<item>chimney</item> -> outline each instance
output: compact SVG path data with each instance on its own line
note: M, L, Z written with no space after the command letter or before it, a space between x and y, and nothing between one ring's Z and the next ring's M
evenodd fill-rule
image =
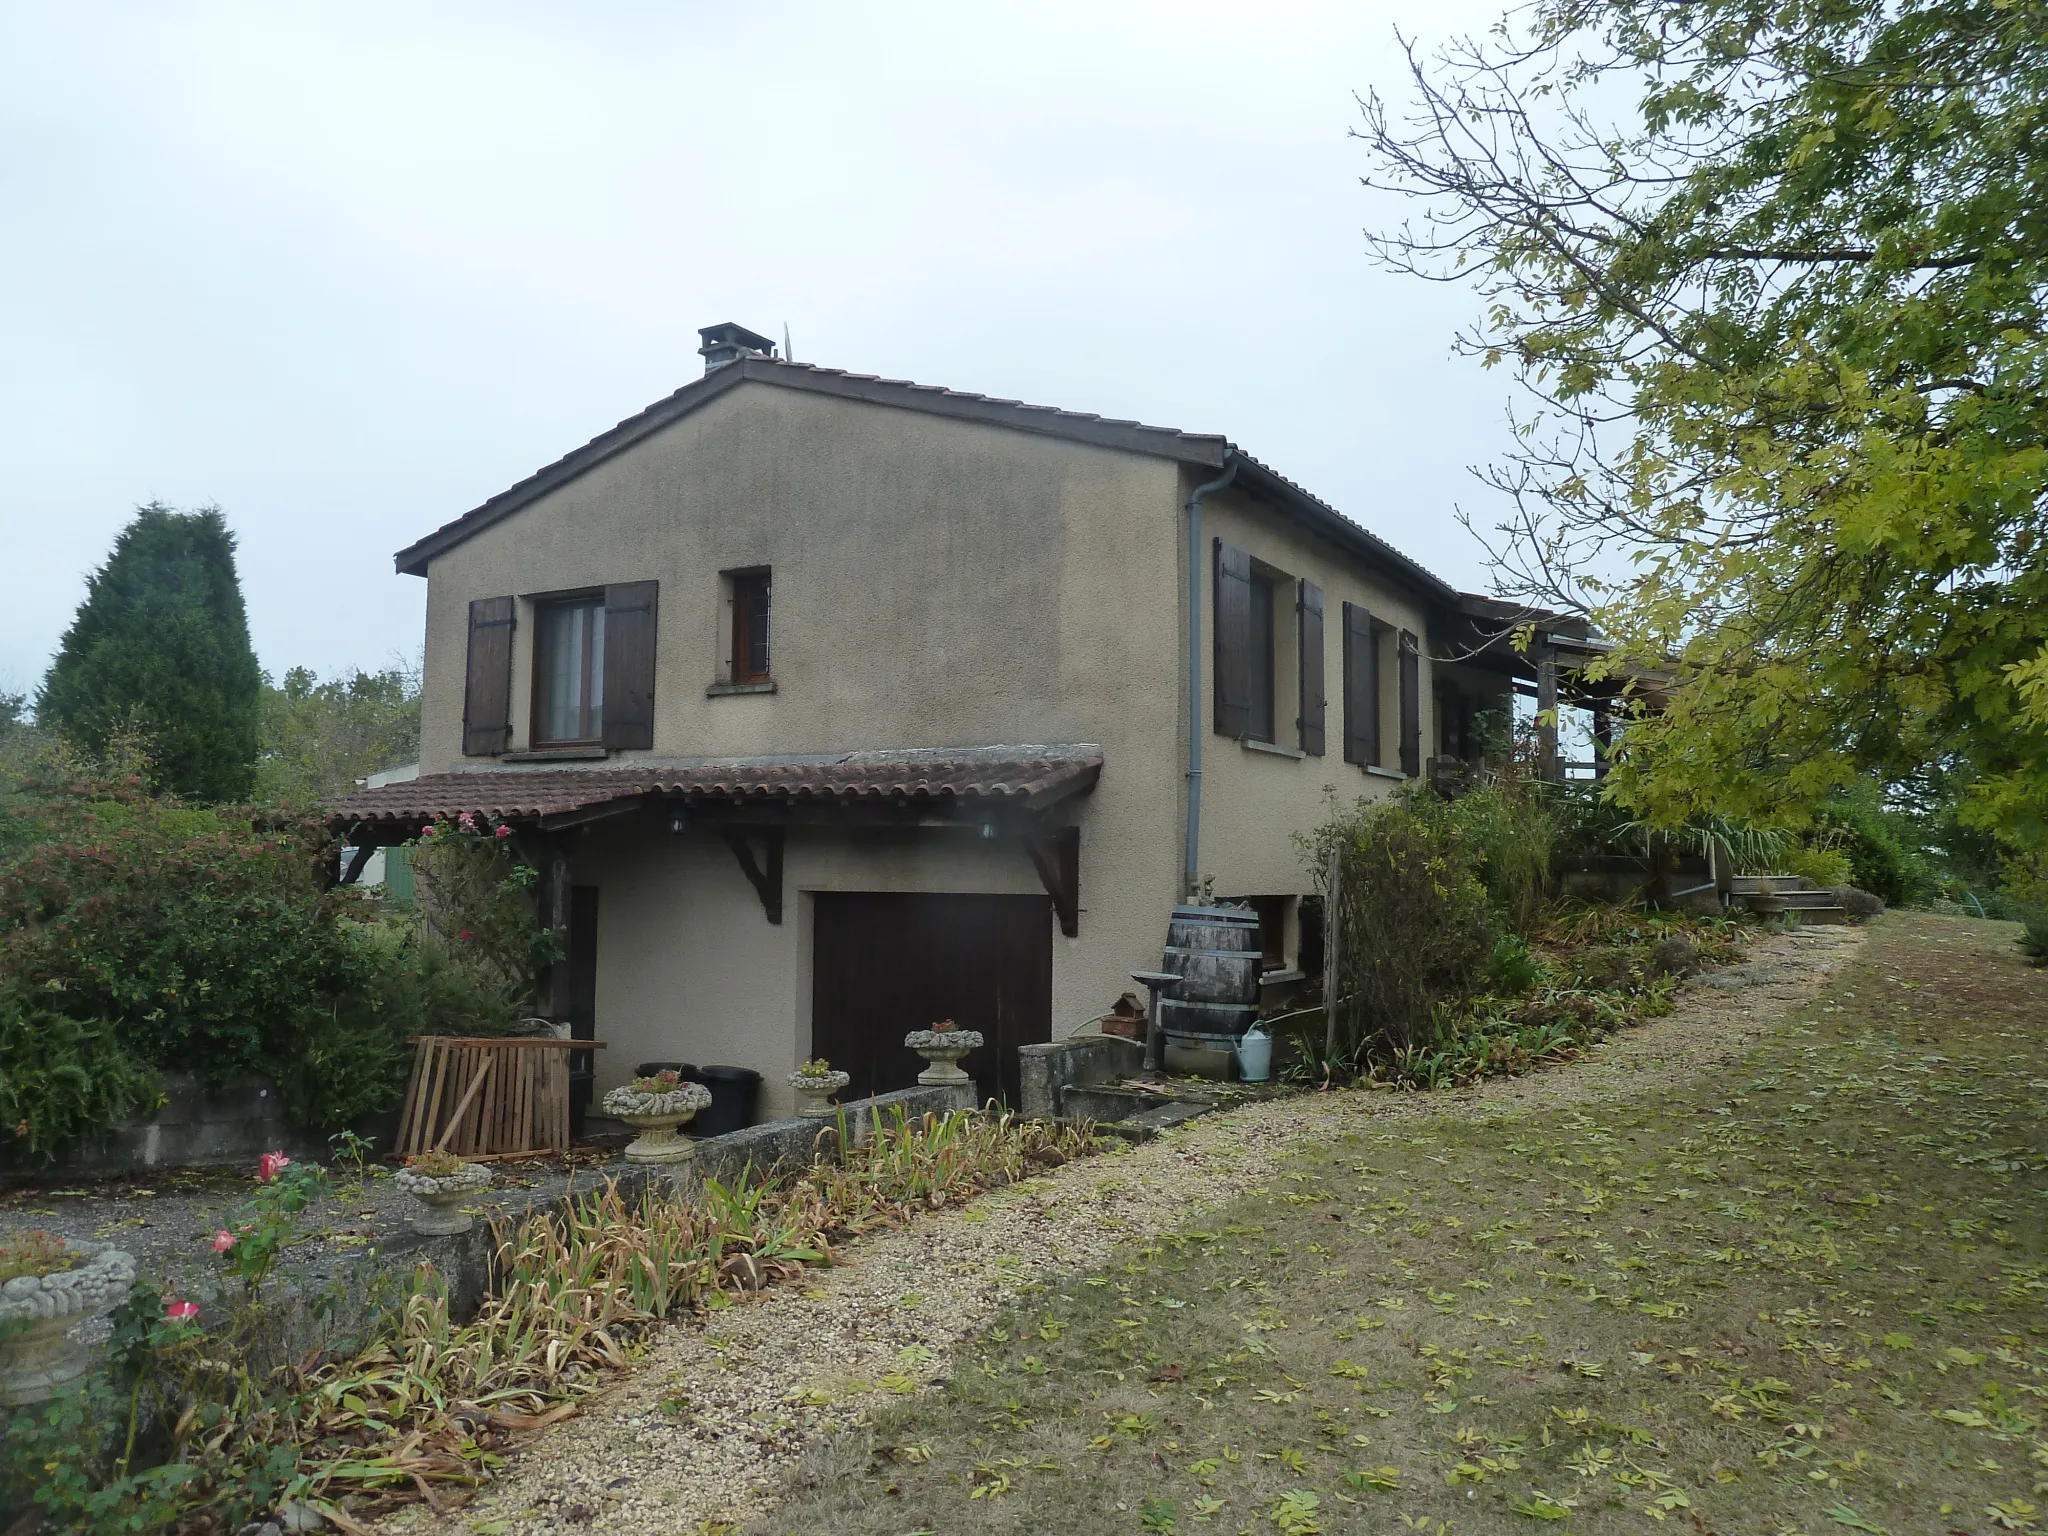
M748 356L775 357L775 343L769 338L736 323L728 322L700 329L702 344L698 350L705 360L705 371L707 375L722 366Z

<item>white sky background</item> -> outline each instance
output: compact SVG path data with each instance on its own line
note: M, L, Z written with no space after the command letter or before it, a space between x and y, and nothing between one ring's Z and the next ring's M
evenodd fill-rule
M5 1L0 7L0 659L0 686L33 690L109 544L137 502L220 503L236 533L255 642L265 668L375 666L418 649L426 584L392 574L392 552L701 373L696 327L729 319L793 340L798 359L1229 436L1449 579L1476 589L1486 576L1453 505L1494 512L1465 468L1504 447L1509 380L1448 356L1451 332L1478 308L1471 292L1391 277L1368 263L1360 230L1399 214L1363 190L1353 90L1407 97L1395 23L1429 43L1491 22L1500 0L1431 5L708 5L113 5Z

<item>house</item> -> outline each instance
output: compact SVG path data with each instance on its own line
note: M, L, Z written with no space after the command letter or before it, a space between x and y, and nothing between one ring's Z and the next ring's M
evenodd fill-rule
M543 914L568 933L550 1009L610 1045L597 1059L599 1091L645 1061L741 1064L765 1074L763 1113L788 1112L787 1070L816 1055L854 1073L853 1095L905 1085L918 1067L900 1037L943 1016L982 1030L990 1044L966 1063L985 1092L1016 1091L1016 1047L1091 1026L1160 954L1170 907L1200 885L1258 906L1268 967L1284 975L1303 955L1302 903L1315 889L1295 841L1339 799L1383 794L1424 773L1428 759L1472 757L1475 717L1542 683L1544 634L1529 654L1504 642L1511 615L1468 596L1225 439L783 361L767 338L728 324L703 331L703 376L400 552L397 570L428 580L421 774L339 800L332 820L358 849L404 841L432 818L469 812L510 823L542 871Z

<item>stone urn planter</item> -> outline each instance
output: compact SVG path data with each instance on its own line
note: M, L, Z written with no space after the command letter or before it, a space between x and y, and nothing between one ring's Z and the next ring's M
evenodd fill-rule
M710 1092L702 1084L680 1081L675 1074L665 1072L652 1079L641 1079L608 1091L603 1101L603 1109L640 1133L637 1139L626 1147L624 1155L628 1161L660 1164L681 1163L694 1157L694 1142L677 1131L711 1102Z
M425 1210L411 1214L410 1222L414 1230L425 1235L456 1235L471 1229L473 1216L459 1207L493 1183L492 1171L485 1165L462 1163L453 1172L441 1173L435 1164L401 1169L392 1176L395 1186L418 1201Z
M919 1083L929 1086L972 1088L972 1079L958 1064L963 1057L982 1046L984 1038L979 1031L949 1028L912 1031L905 1038L905 1045L925 1059L929 1065L918 1077Z
M47 1273L17 1275L0 1284L0 1405L23 1405L45 1401L87 1372L89 1351L69 1336L79 1325L108 1310L127 1296L135 1280L136 1265L132 1255L105 1244L55 1240L40 1254L70 1265ZM19 1251L0 1250L0 1262Z
M837 1114L837 1108L830 1100L850 1083L850 1074L841 1070L829 1070L811 1074L800 1070L789 1074L787 1081L797 1094L799 1118L831 1119Z

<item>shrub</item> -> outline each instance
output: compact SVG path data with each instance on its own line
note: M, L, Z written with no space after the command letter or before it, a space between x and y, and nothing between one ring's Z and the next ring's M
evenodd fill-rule
M1455 800L1437 814L1476 860L1476 871L1493 909L1512 932L1527 933L1540 911L1563 824L1559 811L1545 797L1543 784L1533 779L1503 774Z
M297 1123L322 1130L395 1102L406 1078L405 1036L425 1032L500 1033L517 1017L517 1003L501 989L483 990L424 933L350 920L365 905L351 892L326 889L322 871L332 843L318 821L296 815L197 810L145 793L139 776L112 777L57 755L39 764L42 776L0 789L0 1039L0 1156L49 1158L154 1097L154 1068L191 1070L210 1085L248 1071L271 1077Z
M562 934L538 926L535 899L539 873L519 855L508 827L494 827L466 813L455 820L429 824L411 846L410 864L418 885L423 918L449 958L477 985L511 1002L532 996L540 973L566 954Z
M154 1107L158 1098L154 1071L117 1043L115 1027L101 1020L78 1020L34 1001L16 987L0 986L0 1144L16 1158L42 1160L101 1132L123 1115Z
M1851 881L1851 861L1843 849L1826 842L1814 842L1794 846L1783 858L1784 872L1799 877L1810 889L1828 889L1848 885Z
M1500 934L1481 877L1482 853L1467 837L1451 809L1425 788L1411 788L1381 802L1362 801L1321 828L1307 850L1318 870L1327 871L1333 852L1338 862L1339 995L1343 1000L1333 1032L1339 1061L1349 1063L1383 1050L1399 1051L1426 1037L1437 1008L1469 998L1479 988Z
M1909 905L1929 901L1936 895L1939 879L1930 861L1899 829L1909 824L1861 796L1830 803L1819 816L1834 842L1847 856L1850 871L1845 882L1871 893L1891 905Z

